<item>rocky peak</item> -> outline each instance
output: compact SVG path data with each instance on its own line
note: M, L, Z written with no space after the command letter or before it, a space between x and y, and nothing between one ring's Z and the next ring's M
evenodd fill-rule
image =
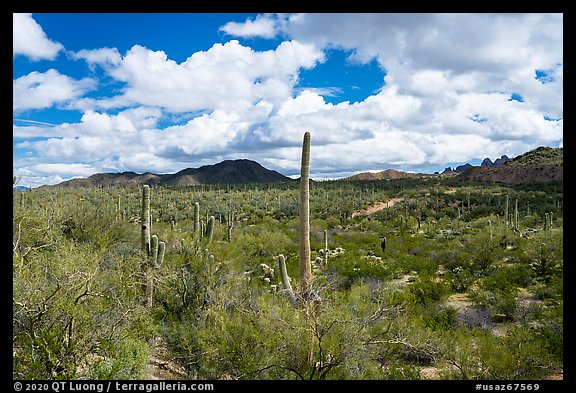
M494 164L490 158L486 158L482 161L481 166L493 166Z

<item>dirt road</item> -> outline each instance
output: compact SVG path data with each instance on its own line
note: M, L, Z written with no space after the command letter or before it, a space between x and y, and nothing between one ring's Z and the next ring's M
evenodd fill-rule
M403 200L403 198L393 198L385 202L379 202L365 209L359 210L353 212L351 217L353 218L357 216L365 215L369 215L382 210L390 207L399 202Z

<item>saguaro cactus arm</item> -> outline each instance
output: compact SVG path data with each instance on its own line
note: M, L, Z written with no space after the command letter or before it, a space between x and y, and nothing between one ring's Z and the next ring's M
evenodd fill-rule
M156 266L157 262L158 254L159 240L157 235L152 235L151 238L150 254L151 264L152 266Z
M297 299L291 286L289 277L287 273L285 259L284 255L280 254L278 257L279 271L280 269L282 283L284 291L290 303L295 307L298 303Z
M156 268L160 268L163 262L166 248L166 246L165 242L161 241L160 241L158 245L158 253L155 266Z

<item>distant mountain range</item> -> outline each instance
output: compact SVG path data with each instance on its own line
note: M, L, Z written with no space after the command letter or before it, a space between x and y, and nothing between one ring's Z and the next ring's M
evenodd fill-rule
M77 178L59 183L56 187L88 187L92 186L99 187L115 186L119 187L143 185L185 186L219 184L270 183L292 181L292 179L272 170L266 169L257 162L245 159L228 160L212 165L208 165L197 168L188 168L173 174L156 174L150 173L138 174L134 172L110 173L98 173L86 178Z
M540 147L511 159L504 155L494 161L489 158L485 158L480 166L473 166L469 164L461 165L453 169L448 167L441 173L428 174L422 173L410 173L389 169L378 172L363 172L340 180L346 181L363 180L393 180L407 178L428 178L457 176L458 179L475 181L514 184L563 180L563 148ZM138 174L134 172L110 173L99 173L86 178L72 179L53 186L41 186L46 187L104 187L113 186L117 187L136 186L145 184L152 185L179 186L229 184L270 183L298 181L271 170L265 168L257 162L245 159L223 161L217 164L185 169L173 174L158 174L148 173Z
M366 172L353 175L341 180L390 180L415 177L422 178L456 176L460 179L467 180L508 184L516 184L534 182L563 181L563 148L540 147L511 159L505 155L493 161L489 158L485 158L480 166L473 166L468 163L453 168L447 167L443 172L431 174L419 173L410 173L389 169L378 172Z
M458 176L463 180L489 182L508 184L522 184L536 182L563 181L563 148L540 147L518 156L499 166L473 166Z
M379 172L365 172L353 175L340 180L394 180L398 179L419 177L426 176L433 176L429 174L413 173L405 172L391 169L387 169Z

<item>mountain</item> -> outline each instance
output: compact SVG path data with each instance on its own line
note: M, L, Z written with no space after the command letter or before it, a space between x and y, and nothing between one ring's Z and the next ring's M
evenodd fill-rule
M507 155L503 155L499 158L497 158L493 163L490 158L486 158L482 161L481 166L498 166L503 165L507 162L511 160L510 159Z
M291 181L293 180L273 170L266 169L257 162L245 159L240 159L236 160L227 160L217 164L205 166L195 169L188 168L171 175L167 175L163 180L163 184L168 185L185 185L208 184L233 184L256 183L269 183Z
M563 148L539 147L535 149L520 155L511 160L510 161L509 165L536 165L540 164L555 165L563 165Z
M460 165L455 168L454 171L458 173L461 173L465 171L472 166L471 164L467 163L466 164Z
M268 183L292 181L292 179L272 170L266 169L257 162L245 159L228 160L212 165L208 165L197 168L188 168L173 174L155 174L147 172L142 174L138 174L134 172L110 173L98 173L85 178L72 179L58 184L53 187L103 187L114 186L118 187L135 186L144 184L153 185L179 186L194 185L234 184L255 183Z
M539 147L507 161L503 165L485 166L473 166L457 176L462 180L477 181L510 184L520 184L536 182L563 181L563 148Z
M563 148L540 147L511 159L504 155L492 162L491 158L486 158L480 166L473 166L467 163L454 168L448 167L441 173L430 174L405 172L389 169L378 172L362 172L340 180L392 180L408 178L451 177L461 180L515 184L534 182L563 181ZM136 186L144 184L174 186L261 183L290 182L298 181L298 179L292 179L272 170L266 169L257 162L245 159L223 161L217 164L185 169L173 174L155 174L147 172L142 174L133 172L111 173L98 173L86 178L68 180L54 186L41 186L44 187L102 187L113 186L122 187Z
M418 174L399 171L391 169L387 169L379 172L365 172L361 173L342 179L343 180L391 180L407 178L412 177L418 177Z
M501 158L495 160L494 165L496 166L503 165L507 162L511 160L510 159L508 156L504 155L502 155Z
M409 178L450 177L454 176L458 180L462 180L511 184L517 184L535 182L563 181L563 148L540 147L511 159L504 154L493 162L490 158L485 158L480 166L473 166L468 163L460 165L455 168L447 167L440 173L436 172L432 175L420 173L408 173L390 169L378 172L364 172L342 179L343 180L391 180Z

